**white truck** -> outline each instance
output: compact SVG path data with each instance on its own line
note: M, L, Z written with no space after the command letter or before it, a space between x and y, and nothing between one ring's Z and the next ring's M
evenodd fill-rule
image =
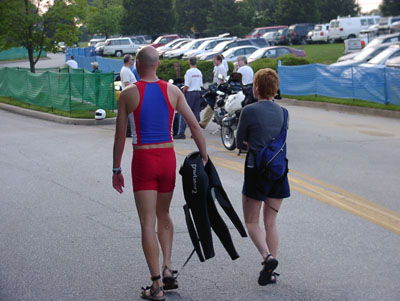
M361 31L367 29L371 26L379 23L381 16L362 16L358 17L338 17L337 19L331 20L329 28L329 35L328 39L331 41L340 40L344 40L358 37Z

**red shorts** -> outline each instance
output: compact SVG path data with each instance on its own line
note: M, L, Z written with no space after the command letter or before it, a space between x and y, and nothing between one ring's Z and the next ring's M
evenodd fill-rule
M163 193L172 192L175 186L176 170L176 156L173 148L156 148L154 149L136 149L133 151L133 155L131 168L133 189L134 192L142 190L154 190Z

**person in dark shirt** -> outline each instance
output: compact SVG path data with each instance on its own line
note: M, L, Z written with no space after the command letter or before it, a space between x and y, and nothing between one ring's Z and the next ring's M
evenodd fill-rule
M279 87L279 78L277 74L274 70L268 68L259 70L255 75L253 85L253 92L258 101L244 107L241 113L238 127L237 138L238 148L247 150L244 181L242 192L242 198L244 217L248 232L254 244L262 256L263 260L263 268L260 273L258 281L259 285L265 285L271 283L275 283L277 274L274 271L278 264L276 259L278 248L279 237L276 222L277 215L283 199L290 196L290 190L287 176L287 172L279 179L275 181L268 180L263 177L257 167L256 162L256 157L258 153L263 147L271 142L274 138L280 134L284 121L284 114L282 108L272 100ZM265 233L259 225L259 215L263 204L263 214Z

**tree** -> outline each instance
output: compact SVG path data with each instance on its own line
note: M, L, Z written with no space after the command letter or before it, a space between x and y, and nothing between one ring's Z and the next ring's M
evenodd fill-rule
M382 3L379 8L384 16L396 16L400 15L400 2L397 0L383 0Z
M299 23L314 23L318 22L320 18L319 16L318 1L316 0L305 0L301 1L293 0L279 0L277 8L275 14L275 21L276 23L289 25Z
M51 6L50 1L32 0L2 0L0 3L0 49L8 49L14 47L23 47L27 49L31 72L35 72L35 66L38 61L43 50L55 52L57 48L57 43L63 41L65 44L70 45L78 41L79 30L77 25L80 21L83 12L83 8L86 3L82 0L54 0ZM34 59L34 51L39 51L38 57Z
M173 7L173 0L148 0L144 1L140 0L123 0L123 6L124 10L120 24L122 34L133 34L131 33L141 34L158 35L166 33L171 33L175 25Z
M213 0L208 12L207 17L207 28L206 32L210 35L215 35L227 32L233 35L242 36L246 33L247 29L243 25L240 16L239 7L240 9L239 3L234 0Z
M94 0L89 6L85 21L87 27L90 33L94 34L98 34L105 35L107 39L110 35L115 34L120 32L120 21L123 13L122 0Z
M320 14L320 18L319 22L327 23L331 21L329 20L335 19L339 16L343 17L344 16L355 16L359 14L360 8L358 4L353 0L338 0L334 1L328 0L320 0L319 8Z
M211 0L199 0L195 1L189 0L176 0L175 6L176 18L177 19L176 26L177 32L185 34L190 32L194 33L198 33L202 34L206 30L207 26L207 22L205 22L207 16L208 10L211 5Z

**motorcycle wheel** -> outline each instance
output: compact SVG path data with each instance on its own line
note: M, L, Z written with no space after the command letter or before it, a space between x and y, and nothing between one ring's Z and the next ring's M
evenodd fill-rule
M231 128L224 126L222 126L221 129L221 139L223 144L226 149L230 150L234 150L236 147L236 140L234 134L234 133L231 129Z

